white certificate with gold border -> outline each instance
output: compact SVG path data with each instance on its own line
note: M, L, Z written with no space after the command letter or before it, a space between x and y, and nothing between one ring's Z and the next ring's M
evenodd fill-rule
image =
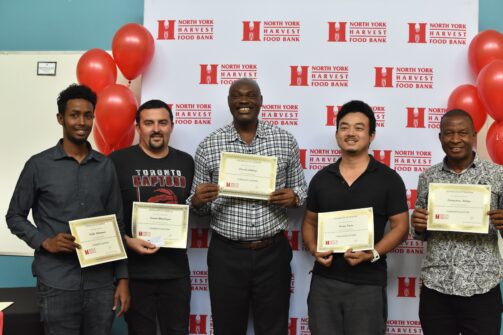
M127 258L115 214L109 215L69 221L70 229L72 234L75 238L75 242L81 246L81 249L76 249L79 261L82 268L123 259Z
M219 195L223 196L265 200L269 198L270 193L274 192L276 183L277 163L277 157L254 155L226 152L221 152L220 160L219 183Z
M455 184L429 183L428 206L428 213L427 230L478 233L487 234L489 229L489 217L486 213L490 210L491 190L491 185Z
M317 252L331 251L335 253L344 253L351 247L353 251L370 250L374 248L374 230L373 209L370 207L357 209L337 211L332 212L318 213L318 225L317 248Z
M189 213L189 205L159 203L133 202L132 223L132 236L141 239L148 241L160 247L167 248L181 248L185 249L187 246L187 240Z

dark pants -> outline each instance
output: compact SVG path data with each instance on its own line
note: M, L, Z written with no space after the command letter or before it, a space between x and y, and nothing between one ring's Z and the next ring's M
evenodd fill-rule
M39 282L37 285L38 297L41 319L44 325L44 331L46 335L109 335L111 331L114 314L112 309L114 297L114 287L111 285L107 287L98 289L70 291L53 288L45 285Z
M308 299L308 306L309 326L312 335L384 335L386 327L387 315L387 303L386 290L384 286L354 284L340 281L313 274Z
M162 280L148 280L130 279L129 283L131 294L131 305L130 309L125 316L130 335L149 335L156 334L157 324L157 319L159 322L160 330L162 335L184 335L188 334L189 325L190 303L191 289L190 278L187 276L181 278Z
M484 294L475 295L470 297L466 297L443 294L435 290L430 289L423 284L420 295L419 315L424 335L457 335L461 333L463 335L500 335L500 330L502 305L499 285Z
M208 251L208 268L210 296L214 331L216 335L246 335L250 305L253 313L255 335L288 335L288 327L291 273L290 263L292 256L292 252L289 242L282 234L278 234L271 245L259 250L246 249L213 233L212 239Z

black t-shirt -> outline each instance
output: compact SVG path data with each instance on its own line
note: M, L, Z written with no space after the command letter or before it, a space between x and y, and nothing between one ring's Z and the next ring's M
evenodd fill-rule
M389 217L404 212L408 211L405 186L400 176L393 170L370 156L370 162L365 172L349 187L339 172L340 159L335 163L329 165L317 173L310 182L307 201L307 209L316 213L372 207L374 218L374 243L380 241L384 234L384 230ZM355 284L386 285L387 275L387 268L385 255L378 261L374 263L366 262L353 267L346 262L342 253L335 253L331 266L327 268L316 262L313 269L313 273L338 280Z
M120 184L124 211L124 219L127 235L131 236L132 205L134 201L179 204L185 204L185 200L189 196L193 178L194 168L193 158L185 152L169 147L169 153L166 157L158 159L147 156L139 146L135 145L131 147L114 152L110 156L115 165ZM189 268L187 256L185 249L162 248L157 252L151 255L140 255L128 249L128 261L130 278L145 279L166 279L183 277L189 274Z

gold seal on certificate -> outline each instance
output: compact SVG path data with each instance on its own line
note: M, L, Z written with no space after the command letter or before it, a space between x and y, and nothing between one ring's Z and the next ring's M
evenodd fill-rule
M187 241L189 210L188 205L157 203L137 202L133 202L132 223L132 236L136 238L142 239L154 244L159 247L168 248L186 248Z
M70 229L72 234L75 238L75 242L81 246L81 249L76 249L79 261L82 268L123 259L127 258L115 215L116 214L69 221Z
M489 229L489 217L486 213L490 210L491 190L491 185L453 184L429 183L428 206L428 210L429 214L427 224L427 230L478 233L483 233L487 234Z
M222 152L221 155L219 177L219 195L223 196L265 200L269 197L270 193L274 192L276 183L277 163L277 158L268 156L252 155L227 152Z
M344 253L351 247L353 251L370 250L374 248L374 232L373 209L370 207L357 209L337 211L332 212L318 213L318 225L317 248L317 252L331 251L335 253Z

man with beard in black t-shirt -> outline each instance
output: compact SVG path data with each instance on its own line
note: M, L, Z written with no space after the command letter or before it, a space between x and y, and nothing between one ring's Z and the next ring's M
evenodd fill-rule
M190 192L193 177L194 163L191 155L169 146L169 139L174 125L172 112L167 104L159 100L150 100L140 106L136 115L136 128L139 135L139 144L114 152L110 156L115 164L121 188L128 249L130 282L132 305L126 316L130 335L147 334L156 334L156 321L158 320L162 334L188 334L191 290L188 259L185 249L161 248L147 241L131 237L131 219L133 202L144 202L184 204Z

